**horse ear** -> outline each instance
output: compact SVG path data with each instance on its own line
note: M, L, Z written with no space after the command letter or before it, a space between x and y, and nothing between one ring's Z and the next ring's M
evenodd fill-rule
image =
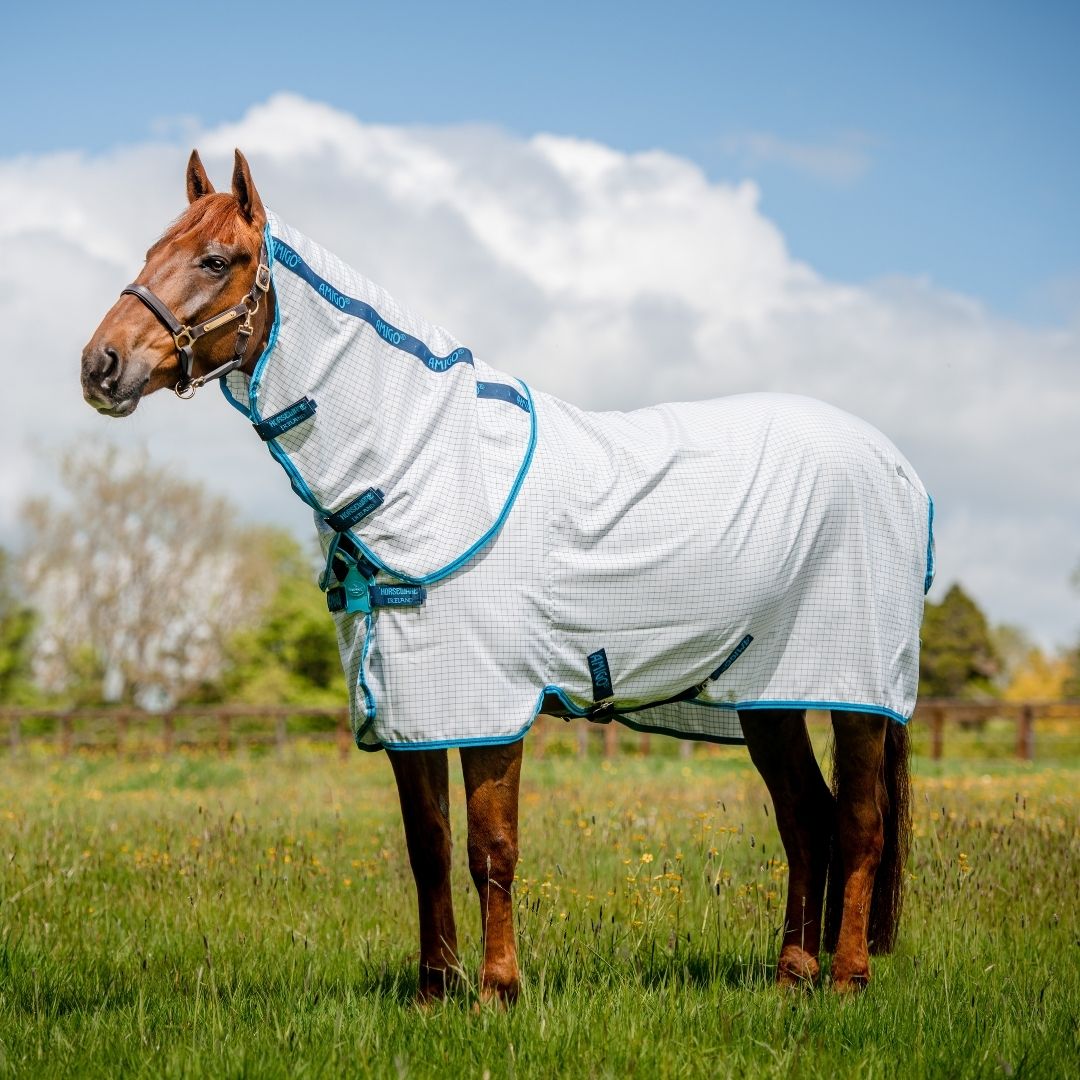
M248 162L240 150L236 148L234 170L232 180L232 189L244 216L261 230L266 225L266 214L260 197L253 183Z
M197 150L193 149L188 162L186 178L187 195L189 203L193 203L197 199L206 195L213 194L215 190L208 177Z

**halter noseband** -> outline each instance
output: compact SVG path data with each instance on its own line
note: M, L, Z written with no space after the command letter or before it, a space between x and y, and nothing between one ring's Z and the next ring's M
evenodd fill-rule
M122 290L121 295L131 294L145 304L171 334L180 362L181 377L173 390L179 398L188 399L206 382L223 377L241 365L253 331L252 318L259 309L262 298L268 293L271 281L265 242L261 246L258 269L252 286L241 302L193 326L184 325L175 316L169 307L146 286L136 283L130 284ZM238 328L233 358L203 376L193 377L193 345L200 337L238 319L244 319Z

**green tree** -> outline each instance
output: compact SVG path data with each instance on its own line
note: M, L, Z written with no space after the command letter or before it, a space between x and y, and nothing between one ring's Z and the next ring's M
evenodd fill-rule
M316 586L314 565L294 537L279 530L265 529L254 540L262 552L260 561L268 567L272 580L272 593L257 621L233 635L226 648L227 667L219 689L226 700L254 704L342 705L348 698L339 657L334 623L327 610L325 596Z
M15 588L11 580L10 561L6 552L0 548L0 703L12 703L24 700L29 695L30 642L34 626L33 612L18 599Z
M974 601L958 584L953 584L940 603L926 602L922 630L922 647L920 667L920 694L927 697L972 698L997 696L997 689L992 681L1002 666L986 617Z
M62 454L53 495L26 503L23 518L31 539L21 565L23 585L37 613L34 673L43 690L75 705L106 701L145 706L170 705L200 696L222 677L225 642L257 616L272 593L258 543L251 543L253 530L239 526L225 500L211 495L199 484L179 477L173 468L155 465L144 451L126 451L101 441L81 442Z
M1066 661L1068 668L1063 687L1063 695L1067 698L1075 698L1080 699L1080 647L1079 645L1066 654Z

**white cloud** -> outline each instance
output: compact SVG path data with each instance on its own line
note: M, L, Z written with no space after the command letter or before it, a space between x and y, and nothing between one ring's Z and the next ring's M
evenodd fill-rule
M869 151L873 140L865 134L857 132L842 133L826 140L811 142L784 139L768 132L748 132L728 136L720 140L720 146L724 151L740 160L745 167L752 170L764 164L776 164L837 187L848 187L860 180L871 167L872 161Z
M597 144L547 135L524 140L481 126L433 129L370 126L328 107L283 94L197 139L213 179L226 183L235 144L247 151L262 195L277 212L464 341L488 361L585 407L617 408L760 389L809 393L860 414L887 432L915 463L939 506L939 582L962 579L996 619L1022 623L1045 639L1069 641L1080 627L1080 599L1065 582L1080 553L1080 436L1080 332L1026 329L925 281L895 278L859 288L830 282L791 257L779 229L760 212L756 186L713 184L689 161L658 152L628 155ZM100 420L81 402L77 357L94 326L141 263L143 250L183 206L183 168L189 146L153 144L91 158L68 154L0 160L0 343L6 422L0 430L0 535L12 536L19 498L47 484L47 473L28 448L107 428L118 441L141 441L231 498L239 512L307 528L307 514L259 443L213 390L186 404L159 394L123 423Z

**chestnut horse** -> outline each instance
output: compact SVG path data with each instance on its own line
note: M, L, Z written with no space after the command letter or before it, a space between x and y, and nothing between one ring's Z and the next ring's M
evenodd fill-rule
M833 780L831 790L815 761L802 710L739 711L749 754L769 789L790 871L777 980L783 985L810 985L818 981L820 950L832 950L831 985L840 992L864 987L870 977L869 952L885 952L893 945L902 895L903 867L909 837L906 726L879 714L834 710ZM195 151L186 170L188 209L148 251L144 268L106 315L82 353L82 385L86 401L104 415L129 416L144 395L169 387L185 398L206 381L236 369L250 374L268 341L276 298L262 262L266 213L244 157L237 150L230 194L215 192ZM483 998L511 1002L519 991L519 973L512 919L512 886L518 854L518 799L523 739L506 745L460 747L467 804L469 867L479 895L483 934L480 986ZM424 1000L442 996L460 968L451 887L451 841L447 750L388 750L398 788L408 850L417 888L420 931L419 997Z

